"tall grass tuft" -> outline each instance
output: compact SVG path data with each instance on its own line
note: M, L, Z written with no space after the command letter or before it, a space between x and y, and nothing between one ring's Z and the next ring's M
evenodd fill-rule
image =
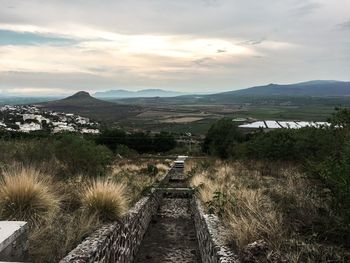
M100 222L96 216L85 214L81 210L77 210L71 213L58 213L44 223L30 231L29 236L29 251L33 262L47 263L58 262L81 242L100 226Z
M3 171L3 173L0 184L0 218L8 220L22 220L27 221L31 224L34 225L38 224L52 215L59 207L59 200L53 192L47 177L44 177L39 170L28 167L14 167Z
M122 216L127 210L128 206L128 202L126 188L124 184L120 184L101 179L91 182L93 183L86 188L82 195L82 201L83 209L90 214L96 215L103 221L112 221L116 220Z
M214 169L207 171L199 170L191 179L191 186L197 189L196 194L206 206L208 213L214 213L220 217L228 230L228 243L237 249L243 262L348 262L350 257L348 242L349 230L348 226L341 225L339 219L335 217L330 205L332 199L327 188L325 189L321 182L311 179L290 164L280 165L265 163L222 162L216 164ZM262 244L266 244L266 250L256 251L258 247L262 248ZM251 261L251 256L262 257L258 260Z

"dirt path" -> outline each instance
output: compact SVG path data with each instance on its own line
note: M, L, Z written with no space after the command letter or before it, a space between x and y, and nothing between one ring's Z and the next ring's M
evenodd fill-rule
M194 224L190 212L190 199L184 198L164 198L156 216L153 219L145 236L135 262L139 263L146 262L152 262L156 263L167 262L181 263L200 262L196 236Z

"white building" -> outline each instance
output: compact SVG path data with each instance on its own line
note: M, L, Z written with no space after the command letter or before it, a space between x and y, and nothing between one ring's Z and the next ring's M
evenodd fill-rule
M24 121L29 120L36 120L41 123L44 121L46 121L46 123L50 123L50 119L46 118L41 115L29 114L23 114L23 119Z
M78 116L76 119L76 123L79 124L83 125L88 124L89 124L89 118L85 118L85 117Z
M42 129L41 125L36 123L27 123L19 125L19 127L20 131L25 132L37 131Z
M81 133L90 134L98 134L101 132L97 129L95 129L83 128L81 131Z
M74 132L76 131L74 127L70 125L69 125L66 123L62 124L61 124L55 127L54 128L52 132L54 133L65 132L65 131L70 132Z
M23 119L24 121L29 120L34 120L36 115L32 114L23 114Z

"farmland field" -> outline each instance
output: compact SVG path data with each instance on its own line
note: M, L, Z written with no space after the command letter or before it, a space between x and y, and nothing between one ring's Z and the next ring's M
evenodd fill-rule
M334 113L334 109L337 105L293 105L289 106L271 105L228 105L224 104L206 105L202 104L198 105L172 105L152 108L148 105L149 109L135 116L116 123L125 128L150 130L153 131L166 131L179 133L188 132L201 135L206 133L212 123L223 117L232 118L243 118L253 120L288 120L311 121L326 121Z

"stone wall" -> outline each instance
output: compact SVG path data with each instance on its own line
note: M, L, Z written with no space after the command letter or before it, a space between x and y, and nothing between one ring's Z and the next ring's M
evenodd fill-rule
M28 227L28 223L21 221L0 221L0 261L3 262L25 262L29 261L28 249L27 245Z
M236 255L232 251L226 244L227 236L227 231L221 223L218 217L214 215L210 215L206 214L204 209L201 203L194 195L191 201L191 206L195 224L197 238L202 261L204 263L238 263L239 261Z
M69 263L108 262L119 262L121 263L132 262L139 248L141 242L151 220L152 215L156 213L162 198L160 191L154 191L148 196L144 197L139 201L135 205L119 222L108 224L100 228L68 254L60 263Z

